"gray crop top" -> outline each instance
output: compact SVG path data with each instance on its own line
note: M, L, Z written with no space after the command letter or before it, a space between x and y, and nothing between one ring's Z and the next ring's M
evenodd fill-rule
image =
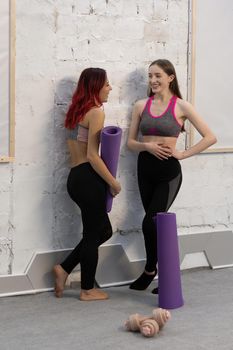
M68 139L75 140L88 143L88 128L85 127L79 124L77 124L77 126L73 129L66 129L66 138Z
M140 132L143 136L147 136L151 135L156 136L178 137L181 130L182 126L177 120L174 111L177 99L176 95L172 97L164 113L158 116L153 116L150 110L152 102L154 97L152 95L147 101L143 111L141 115L141 119L139 127Z

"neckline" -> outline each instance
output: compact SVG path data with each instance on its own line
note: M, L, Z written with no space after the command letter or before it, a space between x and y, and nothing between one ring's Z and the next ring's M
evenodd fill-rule
M155 118L159 118L163 116L163 115L167 113L168 109L169 109L172 102L175 96L174 94L170 99L167 106L165 110L162 114L158 115L155 115L151 113L151 105L154 98L154 96L151 96L149 99L148 107L148 111L151 117Z

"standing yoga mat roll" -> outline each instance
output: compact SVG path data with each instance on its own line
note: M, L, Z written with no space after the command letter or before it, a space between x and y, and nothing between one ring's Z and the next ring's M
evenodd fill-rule
M116 126L107 126L102 129L101 136L101 157L108 169L115 178L116 176L119 156L120 150L120 146L122 134L122 129ZM112 207L113 196L111 194L109 190L107 191L106 206L106 211L109 212L111 211Z
M158 262L158 293L159 307L167 309L173 309L181 307L184 303L182 293L180 269L179 252L177 231L176 216L174 213L163 213L159 213L153 218L154 222L157 227L157 240Z

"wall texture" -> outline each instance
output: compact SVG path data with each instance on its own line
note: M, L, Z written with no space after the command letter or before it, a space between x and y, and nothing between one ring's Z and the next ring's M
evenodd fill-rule
M138 193L135 170L136 164L136 155L128 151L125 145L132 106L136 99L145 97L147 82L147 66L153 60L159 58L168 58L173 62L176 68L183 96L187 96L188 42L188 0L17 0L16 14L16 161L12 164L0 164L0 274L23 273L33 253L37 251L72 247L79 239L82 229L79 209L75 207L66 192L66 179L69 169L69 159L65 141L63 124L65 112L81 70L90 66L98 66L106 69L113 89L105 109L106 113L106 125L114 124L123 127L123 136L118 176L122 186L122 193L116 199L110 216L115 234L112 241L122 240L133 258L144 254L143 250L136 243L141 241L140 229L143 212ZM233 228L233 169L232 154L206 154L193 157L182 162L184 177L182 188L172 210L176 212L180 234L221 230ZM184 135L179 141L179 147L184 147Z

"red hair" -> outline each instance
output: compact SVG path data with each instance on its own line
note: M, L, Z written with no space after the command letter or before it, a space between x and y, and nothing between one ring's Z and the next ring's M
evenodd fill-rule
M77 87L73 95L71 104L66 115L65 123L65 127L69 129L74 129L79 122L82 121L87 112L92 108L96 106L101 106L102 104L99 98L99 93L101 89L104 85L106 80L106 70L99 68L88 68L83 70L80 76Z

